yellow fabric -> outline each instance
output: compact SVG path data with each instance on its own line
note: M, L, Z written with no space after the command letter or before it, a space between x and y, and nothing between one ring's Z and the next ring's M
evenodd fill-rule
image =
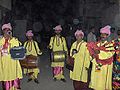
M36 41L31 41L31 42L29 42L27 41L24 43L24 46L26 46L26 50L27 50L27 55L33 54L32 55L37 56L38 53L40 55L43 53L41 51L39 48L38 45ZM34 46L34 42L35 42L35 46ZM36 50L35 50L35 46L36 46ZM37 50L37 53L36 53L36 50ZM28 43L27 42L28 42ZM26 45L27 44L27 45Z
M105 51L100 51L99 57L101 58L99 59L106 59L111 57L112 55L113 57L114 52L110 52L112 51L106 53ZM103 43L98 43L98 46L102 45L101 46L105 44L106 43L108 42L106 41ZM111 43L107 45L104 47L108 47L113 46L113 43ZM106 48L106 50L114 50L114 47L110 47L112 48Z
M63 74L63 71L61 71L61 73L57 75L54 76L54 78L59 79L57 80L64 79L65 78Z
M19 46L19 42L18 39L17 39L13 37L12 39L8 41L10 45L9 44L8 50L8 54L6 55L1 56L1 52L0 55L0 81L8 81L15 80L17 78L21 79L22 77L22 72L21 67L19 61L20 60L13 60L10 55L10 51L9 53L10 48L14 47L15 46ZM0 47L2 47L5 41L4 37L0 38Z
M56 37L58 36L53 36L55 37L51 37L49 45L51 50L52 49L54 51L63 51L63 47L65 51L68 52L65 38L63 36L61 41L61 38ZM55 67L58 66L64 67L64 62L52 62L51 65L51 67ZM58 40L59 39L59 43L57 47Z
M70 78L73 80L85 82L87 82L88 74L88 70L87 72L86 68L89 68L90 62L90 56L86 46L86 42L82 41L82 45L81 42L78 44L77 48L76 48L77 42L75 42L73 43L70 51L70 55L72 55L72 49L78 49L76 50L79 51L78 53L73 55L75 61L74 62L74 67L73 71L70 71ZM81 44L81 47L80 45Z
M56 37L58 36L53 36L55 37L51 37L49 46L51 47L49 48L54 50L52 51L63 51L63 47L64 47L64 50L67 51L68 51L67 48L66 41L64 37L58 38ZM57 39L59 39L59 42L60 40L58 47L56 43L58 43Z
M27 74L33 72L33 74L31 76L32 80L33 79L37 78L40 71L39 72L39 68L34 68L36 69L24 69L24 74Z
M13 87L10 88L10 90L19 90L17 89L13 86Z
M92 62L92 67L91 78L90 87L96 90L112 90L112 71L113 63L109 65L103 65L100 69L100 71L96 71L96 66L98 65L95 59L93 59ZM100 51L99 58L102 59L106 59L111 57L112 55L113 57L114 52L108 52ZM98 46L103 45L107 42L103 42L105 43L98 43ZM107 49L109 50L114 50L114 48L112 47L110 48ZM104 47L112 46L112 44L108 44L107 46Z
M65 38L63 37L59 38L58 36L53 36L55 37L51 37L49 45L51 50L52 49L54 51L63 51L63 50L67 52L68 53L66 42ZM61 67L64 67L64 62L52 62L51 65L51 67L59 67L57 66ZM54 75L55 78L59 80L64 78L63 71L59 74L58 75Z
M39 48L38 45L36 41L31 41L31 42L26 41L24 44L24 47L26 47L26 50L27 50L27 55L31 55L31 54L35 56L37 56L38 53L40 55L43 53L41 51ZM38 75L40 71L39 68L35 68L35 69L24 69L24 74L30 73L30 72L33 72L33 74L31 76L32 79L34 79L37 78ZM34 46L34 42L35 42L35 46ZM36 46L36 50L35 50L35 46ZM36 53L36 50L37 50L37 53ZM27 42L28 42L28 43ZM27 45L26 45L27 44Z

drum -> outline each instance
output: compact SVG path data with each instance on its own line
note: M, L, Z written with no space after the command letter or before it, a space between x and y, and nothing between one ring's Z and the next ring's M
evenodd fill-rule
M27 55L26 58L20 61L21 67L25 68L30 69L38 68L38 57L36 56L31 55Z
M64 51L54 51L56 52L52 52L51 55L51 61L54 62L64 62L66 58L66 52Z
M74 58L70 56L68 56L68 58L66 60L66 64L65 65L67 69L73 71L74 65Z

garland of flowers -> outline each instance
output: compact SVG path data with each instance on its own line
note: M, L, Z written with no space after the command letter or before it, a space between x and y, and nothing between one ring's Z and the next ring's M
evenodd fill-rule
M95 61L99 64L106 65L107 64L111 64L113 61L113 56L109 58L105 59L100 59L98 54L95 53L94 50L101 50L106 52L110 52L111 51L115 52L117 50L106 50L106 47L104 47L110 43L106 43L103 45L98 47L97 44L100 42L94 43L96 42L89 42L91 43L87 43L87 47L89 51L91 56L97 60ZM107 48L109 48L108 46Z

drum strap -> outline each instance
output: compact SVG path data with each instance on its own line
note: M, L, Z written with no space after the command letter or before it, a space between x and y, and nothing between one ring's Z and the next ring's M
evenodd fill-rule
M64 48L62 36L59 38L61 38L63 49L63 51L65 51ZM52 47L54 47L54 45L55 35L53 39Z
M37 48L34 40L33 42L35 49L37 55L39 55L37 51ZM28 42L27 40L25 47L26 48L28 44Z
M63 43L63 40L61 36L62 45L63 47L63 51L65 51Z
M37 48L34 40L33 42L35 49L37 55L39 55L37 51Z

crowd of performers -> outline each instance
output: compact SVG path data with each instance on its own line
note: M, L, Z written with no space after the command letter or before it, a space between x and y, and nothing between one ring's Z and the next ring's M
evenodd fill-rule
M74 90L88 90L88 87L94 90L110 90L114 89L115 90L119 90L120 88L120 30L117 31L117 37L114 39L108 40L111 34L111 26L108 25L100 29L100 38L97 42L94 35L93 36L92 41L87 42L83 40L85 33L81 30L77 29L74 35L76 39L74 43L71 46L70 50L68 50L66 40L61 34L62 29L61 25L57 25L54 29L55 35L50 38L50 42L48 46L49 50L51 50L51 64L53 76L53 81L60 80L66 83L66 80L64 74L64 68L66 65L67 61L68 61L72 60L68 58L71 57L73 61L70 62L73 64L72 69L67 68L70 70L70 79L73 80L73 84ZM23 78L23 74L28 75L29 77L28 82L34 80L35 83L39 84L38 78L37 78L40 72L39 68L31 68L33 69L27 68L23 68L23 71L19 60L13 60L13 58L11 58L10 51L11 48L22 44L17 38L12 36L12 27L10 23L2 25L2 29L3 35L0 39L0 81L4 90L19 90L21 89L20 84L21 79ZM39 49L38 44L33 38L34 34L33 35L32 30L28 30L26 33L27 40L23 45L26 49L26 54L29 55L33 55L37 57L38 58L40 54L41 56L43 52ZM93 33L89 33L88 38L90 40L89 36ZM92 63L92 66L90 66L90 63ZM90 78L90 81L87 79ZM90 69L91 67L91 71L90 73Z

